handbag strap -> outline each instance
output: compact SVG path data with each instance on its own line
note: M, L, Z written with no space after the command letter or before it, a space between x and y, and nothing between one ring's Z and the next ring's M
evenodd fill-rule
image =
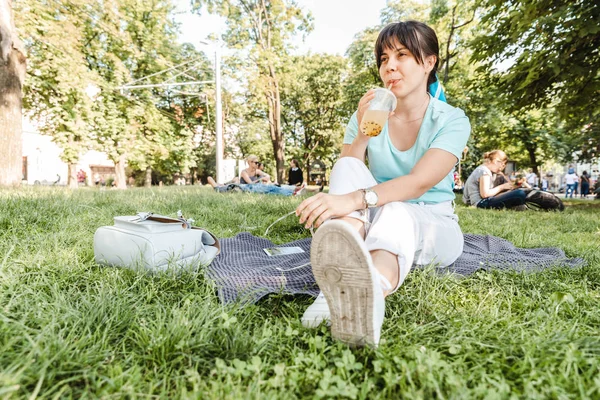
M213 238L215 242L213 246L217 248L217 254L219 254L221 250L220 242L217 237L208 230L204 228L191 226L195 220L191 219L185 219L182 214L181 210L177 211L178 218L173 218L165 216L159 215L155 215L150 212L140 212L136 214L139 218L138 222L149 220L164 223L182 223L182 227L185 229L193 229L202 230L206 232Z
M155 215L150 212L140 212L136 214L139 218L138 222L143 222L141 221L149 220L164 223L182 223L182 227L185 229L191 229L194 221L193 219L185 219L181 213L181 209L177 213L179 218L173 218L165 216L159 215Z

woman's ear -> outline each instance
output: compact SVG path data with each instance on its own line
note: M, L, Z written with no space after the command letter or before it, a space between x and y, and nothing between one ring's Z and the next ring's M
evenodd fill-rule
M428 74L433 69L437 61L437 57L435 55L431 55L425 58L425 68Z

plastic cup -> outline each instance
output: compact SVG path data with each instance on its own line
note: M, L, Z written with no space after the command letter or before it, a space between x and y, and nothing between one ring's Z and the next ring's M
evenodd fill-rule
M394 94L390 90L383 88L379 88L375 90L375 98L370 101L369 107L365 112L362 118L360 128L362 133L370 137L375 137L380 134L388 119L389 115L397 106L397 100Z

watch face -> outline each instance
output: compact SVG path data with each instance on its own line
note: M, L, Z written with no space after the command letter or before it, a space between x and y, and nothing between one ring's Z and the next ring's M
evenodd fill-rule
M368 206L374 206L377 204L378 198L377 194L375 192L371 191L367 191L365 195L365 200Z

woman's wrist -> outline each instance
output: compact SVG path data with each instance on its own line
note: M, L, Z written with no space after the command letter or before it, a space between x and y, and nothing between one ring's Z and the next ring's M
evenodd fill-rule
M365 208L365 204L363 198L363 193L360 189L350 193L352 196L352 200L354 208L354 210L361 210Z

